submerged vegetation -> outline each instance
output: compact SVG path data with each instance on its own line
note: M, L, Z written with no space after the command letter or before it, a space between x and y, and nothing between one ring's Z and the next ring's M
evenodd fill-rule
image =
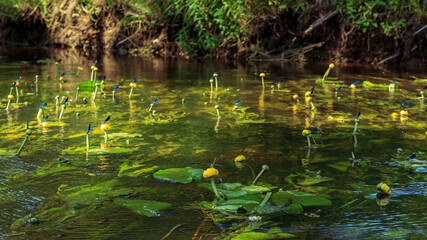
M426 81L424 76L417 77L415 81L402 78L347 74L339 75L340 66L323 66L317 73L302 77L296 74L291 78L276 81L284 76L267 70L245 71L234 69L215 70L202 68L195 76L193 70L185 72L179 67L166 82L151 73L166 74L149 67L128 72L128 63L117 64L106 61L92 61L88 64L71 64L61 60L39 63L11 85L9 81L3 84L3 124L0 128L2 150L0 154L0 202L7 214L0 222L0 234L7 237L50 238L61 236L72 238L91 237L102 239L140 238L141 234L153 239L172 238L262 239L309 238L314 234L319 238L341 237L346 238L393 238L420 237L425 235L424 213L418 204L426 197L426 180L427 156L424 150L427 137L426 105L423 93ZM362 228L368 219L376 228ZM175 78L183 78L188 85L180 86ZM20 91L11 91L19 81ZM9 94L18 99L11 103ZM36 73L35 81L28 76ZM17 74L12 67L9 74Z
M336 61L353 62L386 63L426 59L425 38L427 31L427 6L424 0L385 1L381 0L373 1L348 0L342 1L276 1L258 1L229 0L221 1L173 0L161 1L139 0L120 1L102 0L63 0L59 1L47 0L0 0L2 30L0 34L1 40L21 44L45 44L81 49L86 52L97 49L119 49L135 54L143 53L166 56L225 56L243 59L254 60L266 58L284 61L303 61L314 58L319 58L318 54L306 54L314 49L329 50L331 56L322 56Z

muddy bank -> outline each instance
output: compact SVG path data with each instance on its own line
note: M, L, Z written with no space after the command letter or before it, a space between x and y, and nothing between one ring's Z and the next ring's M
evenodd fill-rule
M401 29L399 37L383 33L377 29L366 31L356 26L346 13L333 4L321 3L312 4L304 10L304 17L291 8L278 8L253 16L250 21L244 25L235 25L244 29L237 39L225 40L212 49L186 48L179 40L180 27L184 25L185 15L182 20L169 24L161 14L168 15L164 10L144 15L133 6L123 1L114 2L103 0L94 1L89 4L85 4L78 0L62 1L51 1L42 9L29 5L20 9L19 16L15 20L4 16L1 22L0 41L5 44L43 45L75 49L87 55L101 51L110 51L122 53L157 55L167 57L185 57L222 56L249 61L274 60L288 62L299 62L319 60L342 62L382 64L413 62L426 63L427 55L427 24L424 18L415 19L405 25L405 29ZM190 37L197 38L194 32L190 32Z

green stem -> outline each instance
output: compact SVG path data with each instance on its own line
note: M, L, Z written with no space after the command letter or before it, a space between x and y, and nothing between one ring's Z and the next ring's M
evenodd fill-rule
M353 134L356 134L357 133L358 123L357 121L355 124L355 125L354 129Z
M19 156L21 152L23 149L23 148L27 141L29 137L27 134L26 136L17 153L16 156Z
M93 95L93 101L95 101L98 89L98 85L96 83L95 85L95 91Z
M11 99L9 97L8 102L6 109L10 109L9 108L11 102Z
M13 90L13 87L11 87L10 90L9 95L11 95Z
M37 113L37 118L40 122L42 119L42 108L39 108L38 115Z
M80 88L78 87L75 89L77 90L76 95L76 104L77 104L79 97L79 92Z
M213 82L210 82L211 89L211 93L213 90Z
M311 144L310 137L308 134L307 137L308 147L311 148Z
M265 89L264 78L265 77L261 77L262 81L263 91Z
M322 83L326 80L327 76L328 76L331 69L332 68L328 68L324 75L322 79Z
M90 81L93 82L93 78L94 70L92 68Z
M107 131L103 131L106 133L104 135L105 143L107 143L108 138L108 134Z
M218 81L216 76L215 79L215 81L216 91L218 87Z
M220 195L218 191L213 177L211 177L211 182L212 188L216 196L217 197L221 200L224 200Z
M263 168L254 180L252 184L253 185L255 185L264 172L264 170Z
M133 91L133 87L131 87L131 92L130 90L129 98L133 97L132 96Z
M16 96L19 97L19 91L17 85L15 88L16 92Z
M65 104L62 106L62 108L61 112L59 116L59 120L62 120L62 118L64 111L66 107Z
M89 149L89 145L90 147L89 142L89 138L88 134L86 134L86 138L87 152Z

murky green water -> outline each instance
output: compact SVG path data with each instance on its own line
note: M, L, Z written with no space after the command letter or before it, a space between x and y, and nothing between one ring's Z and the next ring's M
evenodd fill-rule
M200 62L108 56L98 57L98 81L106 74L105 87L93 103L90 92L81 91L76 104L76 84L90 79L90 66L95 59L61 51L10 49L2 50L0 84L1 108L5 109L11 84L21 75L19 103L15 95L9 110L0 111L0 210L0 236L6 238L29 239L77 238L114 239L161 239L175 226L182 224L171 233L169 239L231 238L240 233L271 233L267 237L278 238L277 233L290 233L301 239L358 239L423 238L427 230L425 198L427 194L426 155L426 101L420 98L420 89L427 85L427 73L414 69L373 69L361 67L337 67L331 71L328 85L317 82L327 68L327 64L309 64L302 67L266 63L255 65L208 61ZM265 163L269 168L257 185L270 187L273 198L279 190L313 194L331 201L330 206L303 206L303 211L296 214L278 210L267 213L241 214L220 212L200 206L201 201L213 202L215 194L194 182L185 184L162 181L153 177L154 173L163 169L188 167L207 169L215 158L219 174L215 182L250 184ZM36 61L45 58L62 59L62 63L79 63L84 69L77 77L66 75L63 81L55 80L56 67L53 61ZM169 203L160 211L151 211L152 216L134 210L126 204L133 199ZM391 199L382 201L376 198L376 184L386 182L392 189ZM55 95L69 97L73 102L65 109L62 121L57 120L61 107L56 110ZM35 119L40 106L48 101L45 114L51 116L48 127L41 126ZM27 119L33 133L20 156L14 156L24 139ZM266 91L262 91L260 78L253 74L256 69L269 69ZM220 70L218 92L211 93L209 79L216 70ZM107 116L111 116L109 138L106 144L100 125ZM89 133L91 151L87 154L85 134L89 123L96 127ZM315 86L312 101L316 109L305 102L304 93ZM307 139L301 133L305 128L312 131L312 149L307 148ZM354 117L361 112L358 134L353 135ZM131 153L99 154L93 151L113 151L116 147ZM139 80L129 101L130 83L136 76ZM386 86L374 88L363 87L363 80ZM243 154L247 160L243 165L235 164L234 158ZM394 79L399 87L393 92L387 87ZM147 111L157 97L160 101L154 105L154 116ZM261 216L261 221L249 223L248 216ZM76 71L77 66L60 66L60 70ZM401 106L408 110L408 116L399 116ZM242 101L237 112L231 109L238 100ZM270 198L265 208L273 209L274 204ZM120 88L112 99L112 90L117 84ZM340 86L345 87L337 93L340 99L335 98L335 90ZM221 118L217 118L215 105L219 105ZM354 81L359 81L354 90L349 87ZM292 97L294 93L299 95L299 103ZM39 75L39 83L35 84L35 75ZM416 153L418 158L406 159ZM397 148L402 148L405 153L398 153ZM283 79L278 90L277 82ZM248 240L250 235L240 235ZM402 106L402 100L410 106ZM275 83L274 91L269 87ZM83 97L89 99L85 105ZM265 192L256 196L264 197Z

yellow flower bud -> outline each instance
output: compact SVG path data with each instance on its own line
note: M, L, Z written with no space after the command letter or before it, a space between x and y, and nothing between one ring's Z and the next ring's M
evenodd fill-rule
M218 170L214 168L210 168L206 169L203 173L203 177L205 178L209 178L215 176L219 174Z
M379 191L380 192L384 194L389 194L387 195L391 194L391 191L389 186L385 183L382 182L378 184L377 187L377 188Z
M258 75L261 77L265 77L266 75L266 74L262 72Z
M19 86L19 81L17 81L16 83L15 81L15 86Z
M93 68L94 71L98 71L98 68L96 67Z
M45 121L46 122L42 122L42 126L45 127L49 127L49 123Z
M216 73L213 74L214 77L218 77L218 74Z
M299 98L298 94L294 94L293 97L294 101L295 100Z
M83 71L83 67L78 67L78 70Z
M130 87L134 87L135 88L136 87L136 83L135 82L131 82L130 85Z
M14 97L14 96L10 94L9 96L8 94L8 99L13 99Z
M246 161L246 160L245 156L241 155L240 155L235 158L235 162L239 162Z
M309 97L307 96L311 95L311 91L306 91L305 93L305 97Z
M329 63L329 68L333 69L335 66L332 62L330 65Z

